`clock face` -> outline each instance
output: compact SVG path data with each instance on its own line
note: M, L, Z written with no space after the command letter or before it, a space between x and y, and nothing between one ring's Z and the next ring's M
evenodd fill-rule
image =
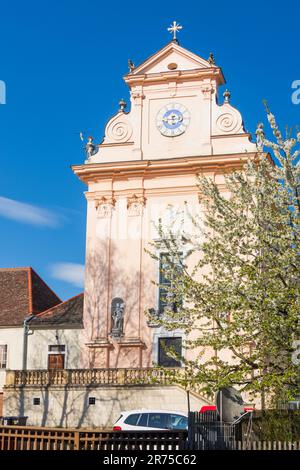
M162 108L157 115L156 120L156 124L158 129L162 135L170 137L174 137L180 135L185 132L189 124L190 120L190 114L186 107L181 104L175 103L170 103Z

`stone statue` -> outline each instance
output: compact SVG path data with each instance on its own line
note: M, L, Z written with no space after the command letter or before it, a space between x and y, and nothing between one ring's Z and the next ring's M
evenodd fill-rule
M263 127L264 129L263 123L259 123L256 130L256 140L257 150L260 152L264 151L263 150L265 136Z
M215 65L215 59L213 53L210 53L208 60L209 64L211 65Z
M111 336L115 337L117 338L122 336L123 334L124 316L125 308L125 304L121 298L115 298L112 300L111 307L111 318L112 322L111 331Z
M87 142L85 148L86 153L87 157L87 160L89 160L91 156L95 154L96 152L96 147L93 143L93 138L94 137L90 136L87 138Z
M89 160L91 156L95 154L97 150L96 151L97 147L93 142L93 136L88 136L87 138L87 142L84 148L86 154L87 160ZM83 142L84 140L84 136L82 132L80 132L80 138Z
M130 73L133 72L134 68L135 68L135 66L131 59L128 59L128 66Z

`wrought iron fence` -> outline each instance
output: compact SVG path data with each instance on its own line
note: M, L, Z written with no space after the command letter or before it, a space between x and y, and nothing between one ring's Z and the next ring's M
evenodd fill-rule
M199 450L204 450L231 449L235 447L235 443L242 440L241 426L240 424L234 425L220 422L217 418L216 412L210 413L210 414L195 412L189 412L188 431L188 441L190 449Z

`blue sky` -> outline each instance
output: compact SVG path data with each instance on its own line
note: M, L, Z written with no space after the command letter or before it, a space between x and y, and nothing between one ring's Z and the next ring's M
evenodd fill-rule
M78 132L83 131L93 135L98 143L102 139L105 123L118 109L118 102L121 97L128 99L128 91L121 77L127 72L128 57L137 64L165 45L171 38L166 29L175 18L185 27L179 34L180 44L205 58L213 51L217 63L222 68L232 95L231 103L242 112L247 130L254 133L257 122L266 120L261 101L265 98L283 126L300 124L300 105L291 104L292 82L300 78L299 30L300 2L287 1L279 5L272 1L252 1L247 4L242 2L158 1L144 2L135 0L106 2L91 0L14 1L0 0L0 79L6 83L6 105L0 105L0 267L32 266L64 300L81 291L80 280L85 253L85 188L72 173L69 165L83 163L84 156Z

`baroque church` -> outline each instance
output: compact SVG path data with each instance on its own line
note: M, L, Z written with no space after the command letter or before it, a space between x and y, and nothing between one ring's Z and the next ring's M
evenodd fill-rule
M153 388L151 370L155 365L176 368L182 363L166 354L169 347L188 359L190 352L183 349L184 340L183 331L167 331L156 322L164 310L163 285L166 281L161 272L165 253L156 248L155 259L147 253L150 242L159 241L157 223L160 218L166 225L175 222L178 213L184 214L185 207L200 218L204 210L199 201L197 175L201 173L214 179L221 192L225 191L224 174L239 167L256 153L258 148L244 128L241 114L230 102L230 92L224 89L225 80L222 70L215 62L212 53L207 60L179 45L177 35L181 27L174 22L170 30L174 39L138 66L129 61L129 73L123 77L130 93L130 104L121 99L117 113L108 120L102 143L95 144L92 137L87 137L85 162L72 166L73 173L86 185L87 212L85 288L84 293L63 303L43 284L44 300L35 311L24 306L24 315L28 324L18 319L14 325L23 345L23 368L20 360L13 368L8 363L7 326L4 319L0 329L0 343L7 370L3 397L5 414L26 414L31 425L98 426L111 425L120 410L143 407L146 401L148 407L186 410L186 396L176 387ZM201 404L211 404L207 398L194 394L191 398L192 409L200 409ZM22 273L3 273L8 284L11 277ZM183 242L181 251L184 258L187 249ZM193 267L193 260L188 257L185 263ZM56 369L55 373L49 374L49 369ZM29 270L24 279L32 275ZM97 414L91 406L97 406Z
M84 336L83 343L91 364L96 367L149 367L154 363L162 365L177 365L163 353L169 345L181 352L181 331L167 332L155 326L155 321L150 321L146 312L161 315L163 307L159 290L152 281L161 282L160 265L145 252L151 241L159 237L154 225L160 218L167 223L170 219L170 204L179 211L186 204L193 212L202 213L198 198L197 176L200 172L210 176L222 187L224 172L241 166L241 162L256 152L256 146L244 129L241 113L230 104L230 93L226 90L220 103L219 90L226 82L221 68L215 64L213 56L206 60L180 46L176 36L178 26L175 21L170 29L174 35L173 40L142 63L135 67L130 60L130 72L123 78L130 91L130 107L121 99L119 111L107 122L103 141L97 147L89 137L86 148L87 158L84 164L73 166L73 171L87 186L87 218L86 269L84 303ZM163 253L156 253L162 261Z

